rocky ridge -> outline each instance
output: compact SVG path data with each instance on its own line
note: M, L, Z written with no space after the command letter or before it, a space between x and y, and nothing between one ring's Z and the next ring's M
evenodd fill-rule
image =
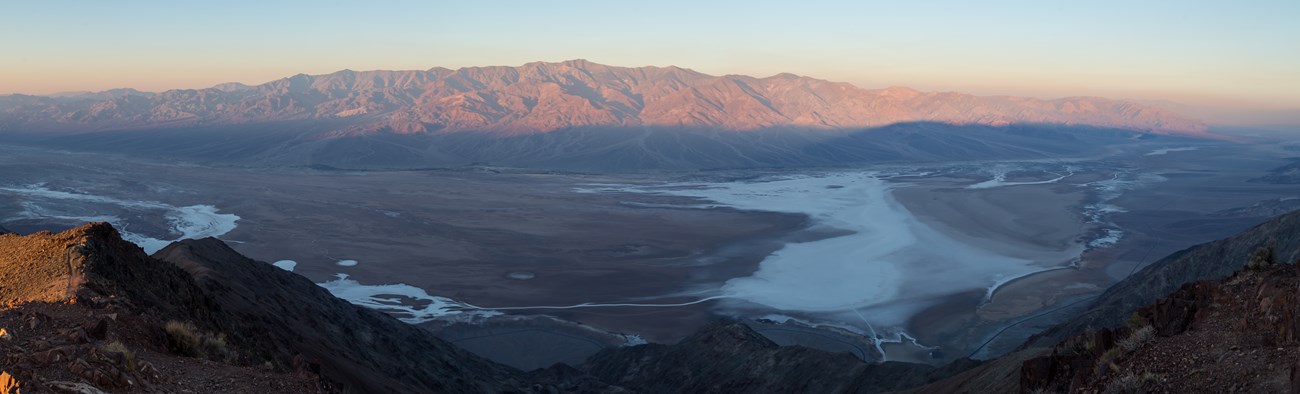
M1189 283L1167 297L1134 312L1127 327L1106 328L1071 337L1054 348L1052 354L1025 361L1020 374L1020 392L1040 391L1082 393L1123 392L1171 393L1204 392L1300 392L1300 292L1300 268L1295 264L1267 263L1246 268L1225 279Z
M233 258L225 245L214 239L176 243L158 254L175 262L150 257L133 244L123 240L111 226L99 222L57 234L0 235L0 322L8 338L0 342L0 368L29 391L46 391L68 382L111 391L175 392L203 387L244 392L500 392L524 386L515 380L517 371L477 358L394 318L341 301L306 279L251 260Z

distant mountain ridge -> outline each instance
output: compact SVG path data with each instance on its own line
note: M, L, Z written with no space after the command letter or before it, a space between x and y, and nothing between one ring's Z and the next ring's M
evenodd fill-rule
M1167 134L1202 135L1208 127L1202 122L1165 109L1124 101L1090 97L1074 97L1050 100L1001 96L976 96L958 93L922 92L907 88L863 89L849 84L787 74L761 78L738 75L713 76L678 67L613 67L582 60L553 63L535 62L516 67L433 68L421 71L341 71L324 75L297 75L254 86L229 83L206 89L145 93L126 88L94 93L65 93L52 96L0 95L0 131L14 132L131 130L312 120L329 121L328 132L341 135L441 133L471 131L516 134L599 127L679 127L743 131L779 128L804 129L860 129L906 122L938 122L965 125L1055 124L1104 127Z

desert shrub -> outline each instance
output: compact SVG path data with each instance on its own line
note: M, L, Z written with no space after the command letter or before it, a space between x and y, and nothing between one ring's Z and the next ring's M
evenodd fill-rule
M231 355L227 350L226 338L224 334L218 334L216 335L205 335L202 339L203 348L204 348L208 355L214 355L221 359L229 359L233 357Z
M1137 312L1135 312L1125 320L1125 324L1130 328L1136 330L1140 329L1149 325L1145 318L1144 318Z
M131 370L136 370L137 366L136 357L135 353L130 350L123 344L119 341L114 341L105 345L101 346L101 350L106 353L115 354L120 354L126 362L126 366Z
M1246 266L1249 270L1256 271L1262 271L1276 264L1277 260L1275 249L1275 241L1271 240L1266 244L1256 249L1249 257Z
M1091 354L1094 346L1089 336L1081 335L1077 336L1074 336L1067 339L1065 345L1065 349L1067 349L1074 354L1078 355Z
M1104 392L1108 394L1123 394L1138 393L1142 392L1140 379L1136 376L1132 374L1126 374L1115 379L1108 383Z
M1114 361L1123 355L1123 350L1117 347L1118 348L1112 348L1103 353L1097 361L1095 373L1100 375L1106 373L1106 371L1114 368Z
M1108 394L1131 394L1148 392L1148 387L1152 387L1158 383L1158 376L1147 371L1140 376L1131 373L1123 375L1109 382L1104 392Z
M1154 330L1151 326L1145 326L1136 330L1135 330L1127 337L1117 342L1120 348L1127 352L1133 352L1140 348L1154 339L1155 335Z
M201 332L190 322L168 321L165 327L167 338L167 348L173 352L184 356L210 358L218 360L227 361L237 358L237 354L228 349L225 334L219 333Z
M171 351L185 356L196 357L203 355L202 342L202 336L194 326L190 323L175 321L168 321L165 326L165 331L167 335L167 346Z

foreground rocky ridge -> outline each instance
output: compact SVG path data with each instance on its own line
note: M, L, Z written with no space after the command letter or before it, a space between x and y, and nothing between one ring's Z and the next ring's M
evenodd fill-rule
M1097 126L1170 133L1203 133L1207 125L1166 110L1130 102L1090 97L1075 97L1052 100L1000 96L984 97L955 93L922 92L906 88L875 90L789 74L760 78L736 75L714 76L676 67L613 67L580 60L555 63L537 62L515 67L434 68L421 71L342 71L325 75L297 75L255 86L227 84L207 89L147 93L127 89L50 97L12 95L0 98L0 131L88 131L190 126L207 126L304 120L331 121L328 131L341 133L486 131L510 133L545 132L569 128L614 127L680 127L737 130L750 130L783 127L823 129L852 129L918 121L1001 126L1016 123L1041 123Z
M176 391L193 388L204 378L216 385L208 389L260 392L500 392L524 385L515 379L517 372L478 358L381 313L360 308L339 300L308 280L239 256L215 239L176 243L157 254L168 261L147 256L137 246L122 240L111 226L100 222L58 234L42 233L21 237L13 234L0 236L0 302L8 306L0 316L0 326L10 330L11 340L3 341L5 357L1 368L30 390L41 391L55 387L53 382L80 382L111 391ZM234 381L245 374L255 378L250 381Z
M1099 393L1106 392L1186 393L1191 392L1264 392L1279 393L1300 391L1300 291L1300 267L1294 264L1269 263L1242 270L1225 279L1189 283L1167 297L1134 312L1127 327L1102 329L1071 337L1054 348L1051 354L1026 361L1021 369L1020 388L1022 392L1034 391Z

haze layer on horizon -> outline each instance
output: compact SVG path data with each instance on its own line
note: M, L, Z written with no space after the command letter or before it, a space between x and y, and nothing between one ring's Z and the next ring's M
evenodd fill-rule
M199 4L184 2L94 2L48 1L7 4L0 20L0 52L0 93L43 94L128 87L149 91L208 87L225 82L260 83L299 73L320 74L341 70L453 68L581 58L619 66L676 65L711 74L771 75L788 72L875 88L906 85L917 89L1047 97L1091 95L1252 110L1300 109L1300 29L1300 1L1106 1L1073 3L1010 1L989 5L977 2L611 2L595 1L371 2L241 1Z

